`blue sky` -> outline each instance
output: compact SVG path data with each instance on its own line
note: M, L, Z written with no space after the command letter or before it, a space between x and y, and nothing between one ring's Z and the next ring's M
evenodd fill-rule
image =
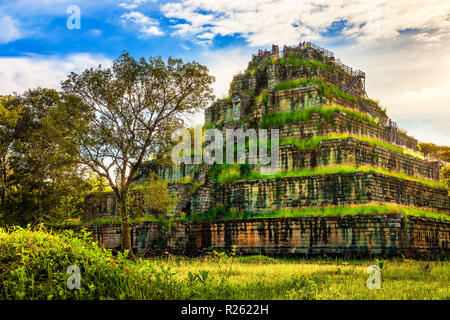
M204 0L158 1L154 0L82 1L48 0L44 1L19 0L0 2L0 94L8 94L39 86L58 88L59 83L72 70L79 72L89 66L108 65L125 49L135 57L156 55L178 57L188 60L196 60L208 66L217 80L214 86L217 97L226 95L232 75L245 68L251 54L261 48L270 48L271 43L293 45L301 41L311 41L332 50L346 64L365 71L367 75L366 84L368 94L387 108L388 114L412 135L423 141L450 145L450 1L404 0L349 1L329 0L254 0L250 2L239 0L218 1ZM66 23L70 15L67 10L72 4L80 8L80 29L68 29Z

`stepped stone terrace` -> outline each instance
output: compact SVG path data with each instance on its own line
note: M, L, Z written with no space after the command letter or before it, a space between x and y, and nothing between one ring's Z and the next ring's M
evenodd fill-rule
M216 100L205 112L205 129L278 129L280 138L279 160L280 166L278 172L271 176L260 175L258 165L242 164L226 164L200 165L186 164L166 166L148 160L140 169L155 173L169 182L169 188L178 192L183 199L171 215L197 217L222 209L227 212L245 212L250 217L264 217L267 213L304 208L323 208L367 205L373 203L406 206L440 214L446 217L450 214L449 190L440 181L441 161L425 158L420 151L417 140L399 128L377 101L369 98L365 88L366 73L343 64L333 53L310 42L302 42L294 46L284 46L282 50L274 44L271 50L261 50L253 54L246 70L234 76L229 88L229 97ZM409 236L415 234L414 226L433 225L429 230L438 241L432 243L424 241L429 247L418 250L414 241L407 242L414 252L434 251L448 256L449 223L422 219L416 224L408 224L409 231L394 231ZM90 220L102 217L113 217L118 213L113 193L99 193L86 196L84 220ZM217 242L221 247L234 241L211 239L211 224L207 235L199 235L209 244ZM132 192L131 207L146 208L138 191ZM344 253L349 244L338 237L331 247ZM270 226L252 221L247 227L265 230ZM390 252L406 252L397 247L398 241L392 238ZM289 246L276 249L273 243L261 236L271 243L270 252L287 252ZM382 240L373 238L373 248L383 248ZM245 252L255 252L246 239ZM355 244L354 253L366 250L366 243L363 248ZM389 219L384 217L374 225L384 225ZM255 247L261 250L262 242L256 242ZM289 221L284 221L285 227L289 230ZM195 225L195 234L201 234ZM346 232L337 226L338 232ZM367 224L368 229L372 223L367 220ZM246 228L245 219L241 224ZM198 239L197 245L204 243ZM292 243L301 243L294 239Z

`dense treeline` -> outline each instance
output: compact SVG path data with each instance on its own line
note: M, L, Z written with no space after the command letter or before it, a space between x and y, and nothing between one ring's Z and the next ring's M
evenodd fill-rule
M447 163L442 167L441 172L441 181L450 187L450 147L446 146L439 146L432 143L420 143L421 150L426 156L430 156L445 162Z
M120 215L124 230L128 230L128 192L131 186L144 172L138 172L138 168L144 159L154 158L159 159L168 154L171 133L184 125L184 117L206 107L213 98L211 86L214 80L207 68L195 62L184 63L180 58L163 61L160 57L136 60L126 52L113 62L112 68L90 68L79 74L72 73L61 84L62 91L38 88L19 94L0 96L0 225L33 225L43 222L59 222L80 216L83 210L84 195L101 185L108 184L119 199ZM450 162L450 148L438 146L431 143L421 143L422 152L446 162ZM446 165L442 173L444 183L450 184L450 166ZM124 248L130 247L129 240L124 239ZM167 192L156 192L151 187L152 193L160 195Z
M421 150L425 155L426 156L430 155L436 158L450 163L450 147L444 146L439 146L432 143L420 143Z
M92 182L96 179L89 178L79 165L77 154L78 144L72 132L80 125L81 118L68 108L67 104L76 105L76 101L74 97L65 96L54 90L37 88L18 95L0 97L0 171L1 175L0 196L0 214L1 222L8 225L17 224L22 225L53 221L60 221L70 217L75 217L81 214L84 194L92 189Z
M184 62L180 59L169 58L165 61L158 57L135 59L125 52L108 68L90 68L79 74L71 73L61 84L61 91L37 88L21 94L0 96L0 225L34 225L44 222L59 222L82 215L84 195L105 184L112 189L118 201L118 216L122 224L122 243L124 249L131 249L128 202L128 196L131 186L141 178L148 176L148 171L139 171L143 161L149 159L163 159L169 152L172 132L184 126L186 117L208 106L213 98L211 85L214 80L206 67L195 62ZM151 178L152 185L146 185L152 204L163 212L170 212L176 201L176 196L170 196L166 186Z

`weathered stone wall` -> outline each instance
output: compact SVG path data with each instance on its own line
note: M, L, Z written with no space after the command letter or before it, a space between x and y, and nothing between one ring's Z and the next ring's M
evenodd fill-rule
M414 177L422 177L439 180L440 174L440 166L439 162L430 162L404 154L399 153L379 146L371 146L368 142L360 141L354 138L343 139L323 140L318 148L310 149L300 149L294 146L286 146L280 147L280 168L285 171L295 169L308 168L320 166L346 164L360 166L366 165L384 168L393 171L402 172Z
M329 122L325 119L321 117L319 113L313 113L310 119L303 121L292 123L287 123L277 129L279 130L280 139L291 137L302 139L311 138L315 136L325 136L334 133L349 133L357 135L363 135L382 140L394 144L406 147L412 150L418 150L417 145L418 141L412 137L399 133L395 135L391 133L390 127L384 127L378 124L371 123L358 119L356 119L342 112L336 112L333 117L333 121Z
M324 256L402 256L420 258L436 256L448 256L450 241L449 231L450 223L446 221L408 217L407 219L401 216L359 216L355 217L345 216L343 217L312 217L269 219L238 220L197 224L191 226L190 232L194 234L195 247L200 248L211 247L215 248L228 249L235 245L238 251L245 254L288 255Z
M388 202L432 208L443 211L450 212L448 190L437 188L433 188L423 184L376 173L372 174L366 173L346 173L344 174L331 174L320 176L292 177L277 179L255 180L229 183L224 186L223 192L216 194L216 202L234 209L255 212L277 210L284 208L290 208L314 206L341 205L367 203L372 201L381 202Z
M197 250L218 249L231 249L234 245L240 254L250 254L312 256L366 257L377 256L389 257L400 256L419 259L442 258L450 256L450 221L410 217L404 217L400 215L375 215L369 216L312 217L238 220L207 222L180 222L170 233L164 232L164 226L156 222L141 223L133 227L132 236L132 246L138 252L147 252L160 248L172 250L178 253L190 254ZM102 227L91 227L95 241L109 249L120 249L120 226L104 226Z
M160 165L155 165L150 162L147 162L143 164L138 172L138 176L143 170L154 173L158 176L168 181L173 180L182 180L189 177L191 178L194 177L198 168L195 164L185 164L183 163L179 165L172 164L171 166L164 167ZM142 176L138 183L144 183L148 178L148 174Z
M414 150L418 150L418 140L406 134L401 132L396 126L387 126L385 129L385 140L391 142L395 144L402 145Z
M214 206L216 201L215 193L217 192L216 187L211 181L209 181L198 188L192 196L191 211L196 214L200 214L206 212Z
M359 173L331 174L321 176L293 177L278 179L255 180L230 183L223 185L215 185L209 181L196 189L190 184L174 184L168 185L182 196L182 200L178 205L174 213L198 214L206 212L217 204L226 205L233 209L251 212L278 210L284 208L290 208L316 206L358 204L372 202L387 202L433 208L442 211L450 212L450 203L447 189L434 188L420 183L375 173ZM98 193L87 195L85 199L85 209L83 221L117 216L117 202L113 193ZM141 212L146 209L139 190L130 192L130 212Z
M225 121L230 121L235 117L239 116L239 113L233 111L233 106L231 101L223 100L218 100L211 106L205 110L205 124L216 122L220 120Z
M214 123L221 123L236 122L242 119L251 117L252 110L250 108L253 103L252 98L248 95L243 93L239 93L234 95L230 100L219 100L211 106L205 110L205 124Z
M302 87L285 90L277 91L274 94L274 103L271 107L266 109L265 113L276 112L293 112L305 109L307 107L323 105L317 91L317 86L306 86Z
M85 221L106 218L118 217L118 204L114 192L98 192L96 193L92 193L85 196L84 204L85 208L82 220ZM183 212L189 214L191 209L191 192L194 188L192 184L188 183L169 183L168 188L170 192L174 191L181 197L181 201L179 202L174 210L173 214L177 215ZM143 196L141 190L131 190L129 194L129 208L131 213L140 214L144 211L147 212L144 202Z
M382 140L384 140L384 128L375 124L355 119L341 112L336 112L331 123L321 117L319 113L313 113L309 120L293 123L287 123L279 128L280 139L291 137L294 137L300 139L304 139L311 138L315 136L325 136L334 133L349 133L357 135L364 135Z
M166 231L166 226L159 222L143 222L132 226L131 237L132 247L134 251L141 253L147 250L164 247L181 250L181 252L185 252L189 245L190 238L188 232L189 223L178 223L172 230L169 235ZM90 226L89 229L92 233L93 240L107 249L120 250L121 246L121 226L116 224L111 225L95 226Z
M117 216L117 210L118 208L116 198L113 192L99 192L95 193L91 193L86 195L84 199L84 210L82 218L83 221L93 220L103 218L108 218L112 217Z

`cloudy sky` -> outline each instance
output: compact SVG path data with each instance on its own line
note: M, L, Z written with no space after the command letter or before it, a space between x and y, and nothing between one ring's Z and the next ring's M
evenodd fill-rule
M0 94L8 94L39 86L56 88L70 71L81 71L86 67L109 64L125 50L137 57L144 56L182 57L187 60L196 60L208 66L217 80L214 87L217 97L225 96L233 74L245 68L251 55L259 49L270 49L272 43L280 45L293 45L301 41L311 41L332 51L346 64L366 72L367 93L387 108L389 116L419 140L450 146L450 0L382 0L360 1L318 0L311 1L291 0L183 0L179 1L135 0L78 1L52 0L39 1L33 0L0 1ZM80 28L68 28L75 25L73 5L80 10Z

